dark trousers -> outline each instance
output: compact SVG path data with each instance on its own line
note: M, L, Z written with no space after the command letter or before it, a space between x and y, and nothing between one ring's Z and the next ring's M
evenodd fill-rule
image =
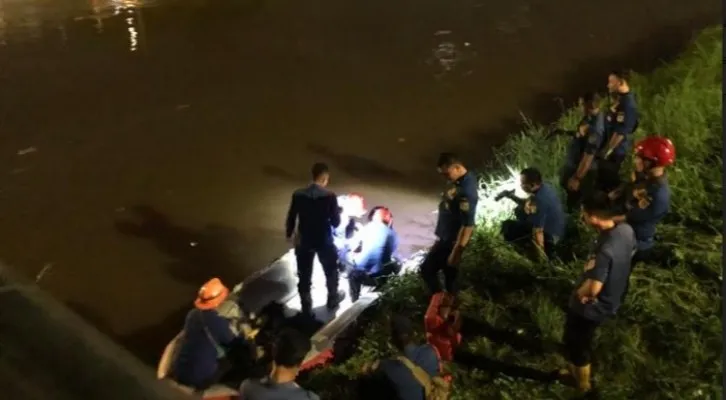
M454 247L455 243L451 242L436 241L431 248L420 267L420 272L422 277L430 292L434 294L442 291L441 283L439 275L439 271L443 271L444 279L444 286L447 292L454 294L458 292L457 278L459 272L457 266L448 266L448 258Z
M621 182L620 177L620 170L626 155L612 155L606 160L598 159L598 164L597 183L598 189L607 193L619 187Z
M582 367L591 363L592 344L595 331L601 322L592 321L572 312L568 312L566 320L563 340L566 351L566 356L573 365L577 367Z
M592 188L592 173L588 172L580 183L580 187L578 191L571 191L568 187L569 179L573 177L577 169L565 168L562 172L560 179L560 185L565 190L566 196L566 202L565 202L568 213L571 213L579 211L579 207L584 193L588 193Z
M528 222L519 220L507 220L502 223L501 232L505 240L514 244L526 246L532 242L533 228ZM555 241L551 234L544 233L544 251L548 258L555 256Z
M317 255L325 274L328 293L328 297L332 298L337 295L338 289L339 274L338 265L338 255L336 247L332 244L316 247L299 246L295 248L295 252L297 263L298 281L298 292L301 298L301 304L304 311L309 311L312 305L312 299L311 292L313 268L315 255Z
M353 302L357 301L360 296L360 293L362 285L381 287L386 283L391 276L398 274L401 267L397 262L391 262L381 267L381 271L373 274L369 274L365 271L349 268L348 273L349 292Z

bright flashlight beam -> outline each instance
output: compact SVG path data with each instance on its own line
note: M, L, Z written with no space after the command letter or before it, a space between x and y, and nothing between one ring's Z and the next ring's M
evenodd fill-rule
M497 227L504 220L511 216L516 206L514 202L508 199L501 199L498 201L495 199L497 195L506 190L514 190L517 197L524 198L528 195L521 188L519 170L507 165L507 173L501 176L490 176L480 180L480 187L478 193L478 200L477 211L478 225L490 228Z

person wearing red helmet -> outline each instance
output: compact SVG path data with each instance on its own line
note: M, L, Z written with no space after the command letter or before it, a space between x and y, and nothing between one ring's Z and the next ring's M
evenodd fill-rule
M632 181L624 195L626 213L617 219L627 221L634 229L638 244L635 261L643 261L649 259L651 255L655 240L656 225L662 220L669 211L671 194L667 179L666 168L675 162L676 150L671 140L660 136L649 136L636 144L634 158L634 172ZM609 196L614 199L620 197L621 191L615 191Z
M350 266L348 277L351 300L356 301L359 297L362 284L375 285L389 276L397 273L400 268L394 257L399 241L398 236L392 227L393 217L389 209L378 205L369 214L369 223L364 226L359 235L360 240L358 249L350 255L349 262Z

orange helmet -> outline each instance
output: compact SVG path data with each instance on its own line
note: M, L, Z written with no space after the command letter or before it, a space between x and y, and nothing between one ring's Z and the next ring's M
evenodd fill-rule
M354 193L349 193L349 194L338 197L339 206L345 211L343 212L354 217L363 217L366 213L365 200L360 194Z
M212 278L201 287L198 293L198 295L194 303L195 307L201 310L209 310L217 308L221 304L222 304L229 294L229 289L223 284L219 278Z
M636 143L635 148L635 154L641 158L653 161L656 167L663 167L668 166L674 163L676 155L676 150L671 140L667 138L658 136L650 136Z
M370 222L377 213L380 215L382 221L387 225L391 225L393 218L391 211L387 207L381 206L376 206L370 211L368 218Z

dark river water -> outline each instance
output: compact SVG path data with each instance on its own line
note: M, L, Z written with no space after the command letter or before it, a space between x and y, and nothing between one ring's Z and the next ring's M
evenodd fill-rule
M430 242L439 181L432 166L439 150L460 150L475 166L486 159L492 146L503 141L521 112L543 121L556 115L562 99L569 102L578 91L605 85L605 75L610 68L631 67L645 72L680 51L695 30L720 20L721 6L718 0L614 0L609 2L574 0L416 0L185 0L0 0L0 258L31 278L44 270L40 285L148 361L155 359L181 322L181 311L188 307L200 283L216 274L233 284L287 250L281 226L292 189L306 184L310 163L322 159L333 167L332 189L362 192L370 204L387 204L393 209L406 253Z

